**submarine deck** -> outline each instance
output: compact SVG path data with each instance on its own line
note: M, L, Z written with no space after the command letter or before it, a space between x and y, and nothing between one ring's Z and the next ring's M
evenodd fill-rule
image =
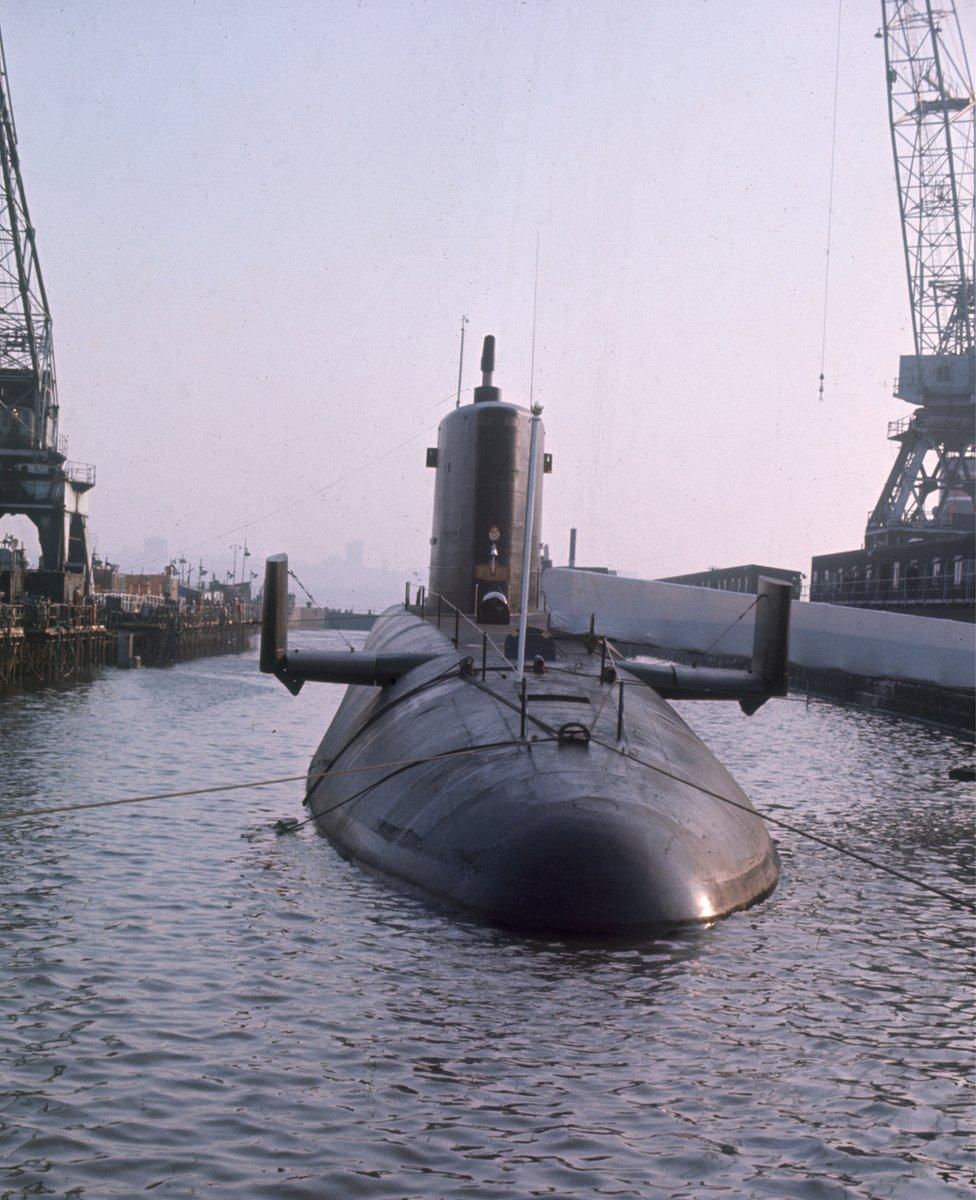
M308 803L322 830L345 856L436 898L504 925L587 934L615 933L707 920L753 903L775 887L779 862L763 826L742 790L672 708L647 685L610 669L613 650L598 639L551 637L534 626L552 650L544 669L516 678L508 626L480 626L456 613L422 614L400 608L383 614L370 636L375 651L435 651L432 659L382 688L350 687L310 766ZM531 664L536 648L529 641L526 657Z
M478 624L473 619L451 609L438 614L412 605L408 611L420 617L428 625L439 630L457 649L469 651L477 670L484 664L487 671L500 672L516 670L516 653L506 656L504 647L507 637L517 637L519 624ZM541 611L529 612L527 622L530 634L544 632L554 648L555 661L545 663L548 670L569 669L575 674L582 673L583 661L591 662L594 657L599 657L601 638L595 638L593 649L587 644L587 638L571 635L552 635L548 629L548 615ZM607 659L624 657L608 643ZM528 640L526 651L527 662L532 659L532 641ZM526 671L527 676L532 674L531 665Z

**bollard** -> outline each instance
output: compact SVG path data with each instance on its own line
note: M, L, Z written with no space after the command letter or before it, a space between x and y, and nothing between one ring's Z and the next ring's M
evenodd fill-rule
M520 736L523 740L526 735L527 690L527 683L524 674L521 681L520 698Z
M482 662L481 677L483 682L486 678L487 660L487 646L488 642L487 638L487 634L483 631L482 656Z

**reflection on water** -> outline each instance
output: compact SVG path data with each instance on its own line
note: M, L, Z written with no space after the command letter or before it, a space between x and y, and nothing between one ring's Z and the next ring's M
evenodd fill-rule
M784 878L769 902L729 920L643 946L593 946L515 937L432 909L345 863L312 830L276 838L271 822L299 810L300 784L0 824L2 1015L0 1026L0 1197L242 1197L494 1197L498 1196L971 1197L970 921L941 900L779 830ZM1 703L4 809L300 773L338 701L340 689L309 685L297 700L257 672L253 655L200 661L166 671L110 672L86 687L11 697ZM733 705L685 705L682 709L760 806L954 890L972 887L971 787L946 776L969 752L953 738L875 715L785 701L744 719Z

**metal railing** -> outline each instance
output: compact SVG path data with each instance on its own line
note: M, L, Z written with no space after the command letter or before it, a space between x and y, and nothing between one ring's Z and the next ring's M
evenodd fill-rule
M98 628L103 624L103 616L91 601L76 605L56 603L42 598L28 598L21 602L0 604L0 635L10 635L14 632L51 632Z
M408 589L405 607L423 620L429 617L439 630L443 619L447 618L453 622L453 635L452 640L456 649L461 648L460 637L460 625L462 621L474 631L481 638L482 656L482 665L481 672L483 678L487 667L487 647L491 647L506 665L506 669L517 670L516 665L487 633L484 629L440 593L429 593L425 586L420 586L417 591L416 604L410 605ZM445 607L450 610L450 615L444 612Z
M87 486L94 486L96 477L96 469L94 465L76 462L65 462L63 469L66 476L70 482Z
M961 533L959 527L953 525L951 518L947 515L941 518L933 516L928 516L923 519L910 522L904 521L897 521L887 525L874 520L876 510L870 510L867 515L867 522L866 527L869 533L877 533L891 532L906 533L915 537L930 535L934 538L941 536Z
M856 606L875 606L882 607L895 604L908 606L925 604L972 605L976 600L976 577L973 562L965 562L958 583L954 571L938 576L911 577L901 578L896 584L890 579L846 580L812 583L810 589L810 601Z
M894 421L889 421L887 427L887 439L893 440L899 437L909 430L914 421L914 414L907 416Z
M109 593L96 593L95 598L98 609L104 616L107 624L114 625L127 622L143 622L149 624L224 624L250 620L250 605L226 604L206 602L202 603L184 598L177 600L154 595L113 592Z
M37 632L78 631L79 629L129 627L140 624L179 627L186 625L218 624L223 625L249 623L252 615L245 609L219 604L188 605L184 602L168 601L161 597L117 593L113 594L96 594L74 604L65 604L38 597L26 597L13 603L0 602L0 637Z

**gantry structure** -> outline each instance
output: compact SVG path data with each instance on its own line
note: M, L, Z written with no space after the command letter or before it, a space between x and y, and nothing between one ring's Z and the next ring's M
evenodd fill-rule
M938 8L929 0L882 0L884 46L890 126L914 339L913 353L901 356L895 396L917 407L911 415L889 424L888 436L899 444L898 456L867 524L865 544L868 550L934 536L973 540L975 504L974 487L976 448L976 360L974 354L974 148L976 144L976 111L972 80L955 4Z
M87 493L96 481L93 466L69 463L58 430L59 410L52 333L52 321L23 183L3 45L0 37L0 284L0 519L9 514L27 515L39 531L42 570L84 576L86 590L90 580L90 556L87 541Z

